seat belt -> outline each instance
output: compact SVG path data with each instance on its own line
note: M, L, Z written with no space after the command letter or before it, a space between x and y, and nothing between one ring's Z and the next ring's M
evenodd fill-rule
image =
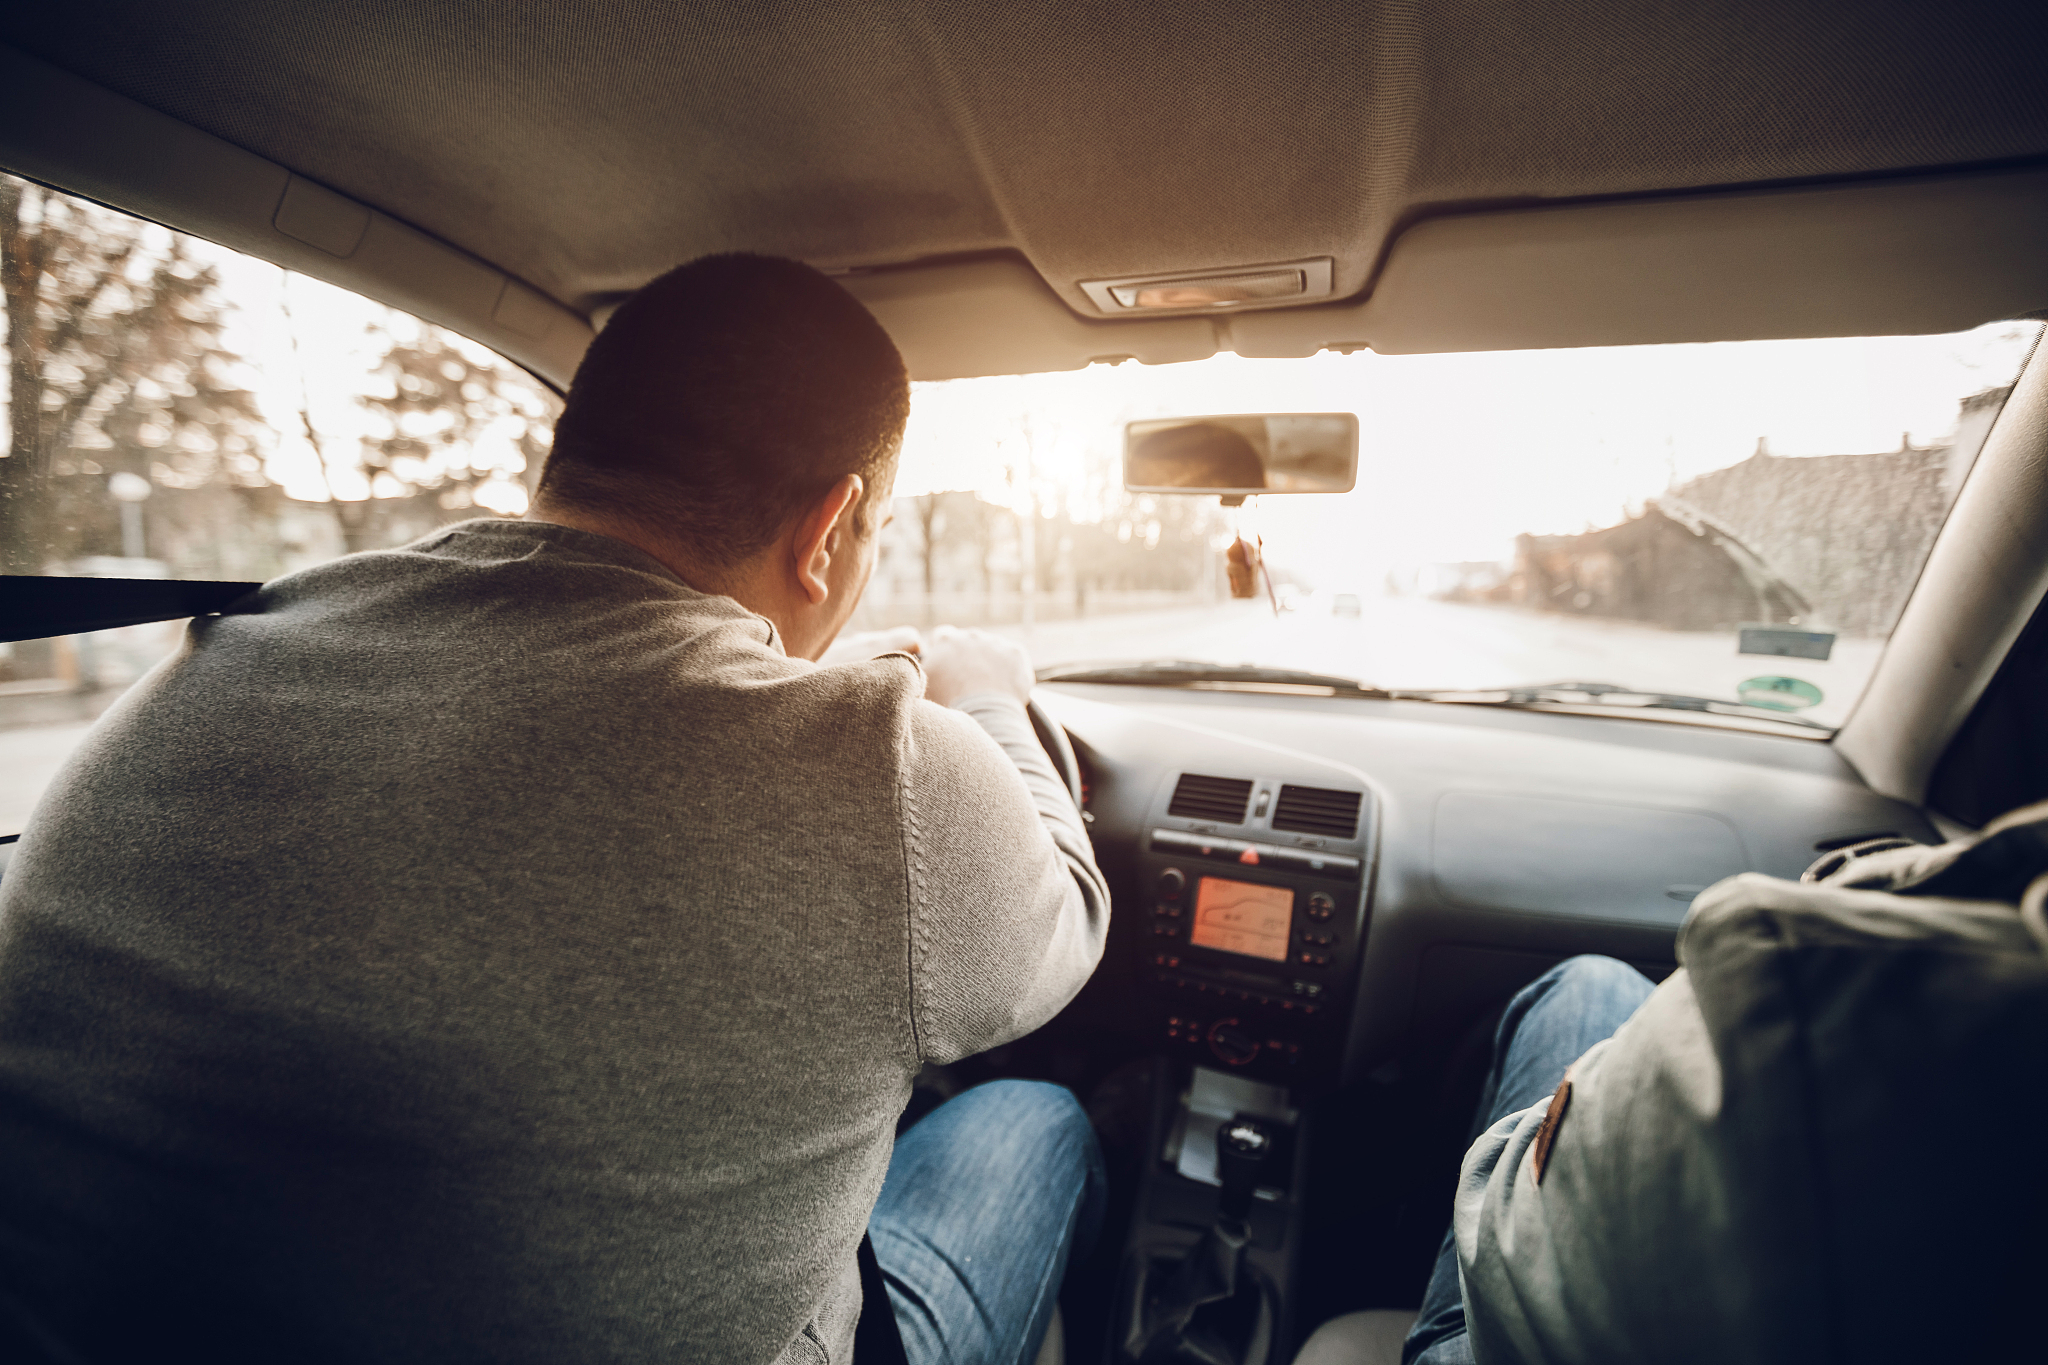
M857 1365L908 1365L907 1355L870 1236L864 1233L856 1253L863 1298L862 1310L856 1325L854 1354Z

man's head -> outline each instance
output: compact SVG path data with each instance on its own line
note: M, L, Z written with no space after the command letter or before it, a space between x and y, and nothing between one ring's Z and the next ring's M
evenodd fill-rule
M797 261L738 254L705 257L668 272L626 300L592 344L573 382L542 477L534 516L617 535L654 552L696 587L729 593L779 624L791 653L816 654L837 633L865 586L909 411L908 375L892 341L870 314L835 282Z

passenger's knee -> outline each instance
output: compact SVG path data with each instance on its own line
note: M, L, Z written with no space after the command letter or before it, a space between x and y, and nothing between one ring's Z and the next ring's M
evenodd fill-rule
M1636 1003L1652 989L1650 981L1627 963L1603 955L1583 954L1556 964L1518 992L1509 1008L1509 1017L1514 1018L1540 1006L1574 1008L1582 1004L1628 1000Z
M1556 1006L1577 1012L1620 1013L1624 1017L1638 1006L1654 988L1648 978L1629 964L1607 956L1588 954L1568 959L1546 974L1544 995Z
M1549 974L1562 983L1599 987L1628 985L1647 980L1637 969L1626 963L1608 956L1595 954L1583 954L1568 959L1552 968Z

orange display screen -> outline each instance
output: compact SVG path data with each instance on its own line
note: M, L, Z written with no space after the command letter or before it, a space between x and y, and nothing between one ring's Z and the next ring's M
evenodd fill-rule
M1286 961L1293 892L1287 888L1203 876L1199 881L1190 941L1195 945L1277 961Z

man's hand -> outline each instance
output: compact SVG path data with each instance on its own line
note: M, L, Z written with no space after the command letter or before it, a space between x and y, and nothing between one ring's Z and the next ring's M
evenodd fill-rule
M1009 694L1027 703L1035 682L1028 655L1021 645L986 631L941 626L925 639L921 656L927 680L926 698L946 707L961 699L984 693Z
M817 661L822 666L860 662L891 653L921 654L921 637L917 627L900 626L886 630L863 632L840 636Z

